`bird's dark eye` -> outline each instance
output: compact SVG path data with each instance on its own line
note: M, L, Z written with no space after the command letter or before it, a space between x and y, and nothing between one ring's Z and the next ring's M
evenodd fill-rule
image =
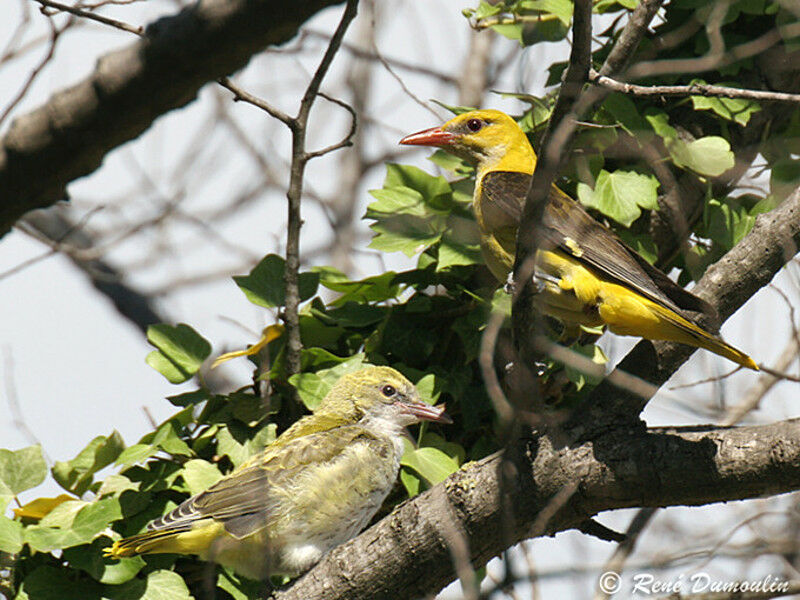
M389 385L385 385L381 388L381 392L385 397L389 398L395 395L396 394L396 390L393 386Z
M482 128L483 124L482 120L475 118L473 118L468 120L466 124L468 129L473 132L476 132Z

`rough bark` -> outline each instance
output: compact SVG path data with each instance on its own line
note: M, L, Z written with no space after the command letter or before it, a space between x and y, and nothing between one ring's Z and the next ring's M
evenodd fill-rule
M545 435L516 440L503 459L500 453L468 465L444 482L401 506L363 534L331 552L317 566L288 589L274 594L274 600L369 600L419 598L440 589L456 576L446 537L448 525L454 517L468 539L471 560L477 568L514 543L535 535L552 534L574 527L602 511L637 506L699 505L784 493L800 488L800 419L764 426L735 428L697 427L690 428L637 430L617 429L588 442L556 448ZM569 485L577 491L563 503L546 523L540 523L540 514L551 506L552 498ZM499 474L501 469L511 476L503 479L509 497L501 503ZM503 506L513 507L511 528L503 526Z

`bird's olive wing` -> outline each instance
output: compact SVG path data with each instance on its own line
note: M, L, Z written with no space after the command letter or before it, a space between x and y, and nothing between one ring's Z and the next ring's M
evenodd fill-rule
M589 215L582 205L554 186L551 190L543 218L542 247L556 248L613 280L661 305L678 312L682 309L706 313L711 316L715 314L713 308L706 302L679 286L628 246L612 231ZM501 211L518 223L522 214L522 205L531 180L531 175L519 172L495 171L484 176L481 187L485 200L483 210Z
M250 461L199 494L188 499L168 514L150 524L147 529L154 531L168 529L175 531L189 531L196 522L208 519L223 523L227 532L238 538L246 537L269 525L270 520L282 515L287 509L287 490L302 476L304 471L317 468L323 463L335 461L349 445L360 440L378 442L375 438L361 428L352 425L297 438L275 450L266 452Z

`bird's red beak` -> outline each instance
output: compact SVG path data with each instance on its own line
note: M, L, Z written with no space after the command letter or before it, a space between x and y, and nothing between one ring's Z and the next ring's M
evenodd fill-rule
M453 422L449 415L445 411L445 404L433 406L420 402L407 402L402 404L406 411L415 416L421 420L429 421L446 424L452 424Z
M415 133L409 135L400 140L399 144L406 145L411 145L432 146L439 147L451 145L457 138L455 134L445 131L441 126L428 129Z

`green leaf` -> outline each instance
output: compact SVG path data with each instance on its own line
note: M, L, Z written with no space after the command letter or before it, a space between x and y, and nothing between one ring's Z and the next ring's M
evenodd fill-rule
M451 191L450 185L444 177L432 175L417 167L392 163L386 163L387 170L383 188L409 188L419 193L426 204L431 205L440 197L449 195Z
M291 376L289 381L297 390L299 396L306 407L313 412L335 383L341 376L364 367L365 354L357 354L337 366L312 373L301 373Z
M43 457L41 448L38 444L14 451L0 448L0 482L15 495L37 486L43 482L47 473L47 467Z
M114 596L113 600L194 600L184 580L179 574L172 571L164 570L158 570L149 574L146 581L146 585L144 590L136 589L137 595L126 595Z
M213 397L207 390L201 389L166 397L166 399L175 406L184 407L196 405Z
M453 231L448 231L442 236L438 251L438 258L436 270L439 271L455 266L478 264L482 264L483 262L479 243L475 240L464 239L466 236L455 235Z
M402 252L410 257L423 251L440 240L444 227L444 220L437 222L410 217L393 217L369 225L375 234L368 247L385 252Z
M654 210L658 209L657 192L659 185L658 181L655 177L634 172L618 170L613 172L602 170L597 179L594 191L587 184L578 183L578 197L585 206L596 209L605 215L626 227L630 226L641 214L640 208Z
M713 112L726 120L733 121L743 126L747 125L752 115L762 109L760 105L754 101L745 99L738 99L719 97L691 96L692 103L695 110L708 110ZM700 79L691 81L690 85L697 83L702 84L707 83ZM721 83L716 85L726 86L727 84Z
M502 24L492 25L491 29L497 33L513 41L516 41L523 45L523 23L500 23Z
M708 236L725 250L729 250L739 242L754 226L756 217L750 213L746 207L741 205L736 199L729 198L725 203L713 198L706 203L704 219Z
M21 550L23 545L23 526L21 522L9 518L0 514L0 552L15 554Z
M420 493L424 489L421 477L413 470L409 468L403 467L400 471L400 479L408 494L412 498Z
M669 118L667 114L661 111L655 111L651 109L646 112L645 117L646 120L651 126L657 135L666 141L669 140L677 139L678 133L676 129L669 125Z
M149 325L147 332L147 340L158 349L147 356L146 362L163 375L172 383L181 383L187 380L197 373L202 363L211 354L211 345L190 326L182 323L174 327L166 324Z
M263 584L248 579L238 575L229 569L225 568L220 568L217 580L217 587L225 591L232 596L233 600L257 600L264 597L264 588Z
M545 14L551 14L556 16L564 26L568 26L572 18L573 8L573 3L569 0L523 0L521 6L527 10L535 10Z
M426 447L414 448L412 443L404 438L405 451L401 460L401 465L411 468L424 478L429 484L434 485L442 481L448 476L459 468L458 462L440 449L432 447Z
M673 160L677 166L689 168L701 175L718 176L733 167L735 160L729 144L724 138L717 136L707 136L687 143L677 139L667 143L667 147Z
M324 287L343 294L328 304L332 306L337 306L352 301L362 304L369 302L381 302L397 296L401 287L395 282L396 274L393 270L360 280L351 281L342 273L334 269L328 268L324 272L320 271L320 282Z
M96 493L99 498L108 495L118 495L127 490L138 490L141 482L134 482L124 475L118 474L112 474L105 477L102 482Z
M247 276L233 276L234 280L250 302L259 306L270 308L281 306L285 304L285 259L275 254L267 254L251 271ZM300 300L304 301L314 296L318 287L320 277L318 273L312 272L298 274L298 284Z
M223 477L217 466L207 461L200 459L194 459L186 462L180 473L189 491L190 495L195 495L205 490L218 481Z
M55 463L52 469L53 477L63 488L79 497L85 493L93 482L93 477L96 472L113 463L120 455L125 447L124 441L116 429L108 436L97 436L73 459L65 462L61 461Z
M474 19L478 20L501 13L502 11L502 5L491 4L485 0L480 0L478 7L469 15Z
M117 459L116 465L124 467L128 467L134 464L141 462L145 460L157 452L158 448L152 444L139 443L127 447L120 455Z
M648 131L648 120L642 117L636 105L627 95L619 93L611 93L603 103L603 109L609 113L622 127L627 133L636 139L644 133ZM656 127L661 127L667 117L664 114L663 117L654 117L656 122Z
M66 569L45 565L37 568L25 576L15 600L84 600L99 599L103 597L102 585L85 576L76 578L76 572Z
M336 324L345 327L351 327L356 328L365 327L377 323L384 319L387 309L386 307L363 304L351 301L348 301L341 306L327 311L326 316L335 320Z

